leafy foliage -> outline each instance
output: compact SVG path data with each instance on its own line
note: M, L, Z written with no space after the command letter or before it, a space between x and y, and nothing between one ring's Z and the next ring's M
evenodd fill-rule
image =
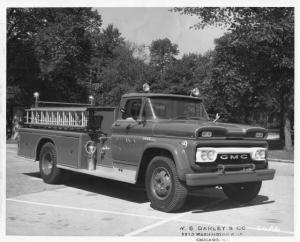
M152 41L150 48L150 58L151 56L150 64L152 65L163 75L167 67L168 67L174 62L175 58L175 56L179 53L178 46L175 44L171 43L171 41L167 38L163 38L165 39L159 39Z
M7 58L8 68L8 85L18 85L23 91L23 100L22 104L30 103L32 91L39 90L44 98L48 100L63 100L67 101L81 100L85 99L85 91L79 87L80 80L85 77L88 70L88 64L91 57L92 49L91 35L98 31L102 23L101 16L91 9L85 8L51 8L33 9L19 8L17 9L8 9L8 27L7 36L8 54Z
M223 120L262 125L266 127L281 127L282 135L284 130L287 144L291 143L289 139L290 122L293 118L294 105L293 101L294 91L294 8L213 8L176 8L171 10L183 14L198 16L199 22L193 26L195 30L212 26L221 26L227 29L227 33L215 41L216 49L203 55L191 54L178 58L178 46L167 38L154 40L149 47L150 54L145 51L145 47L126 41L121 32L113 25L102 28L102 16L90 8L8 8L7 16L7 111L17 105L30 105L33 91L39 91L44 100L86 102L88 94L96 95L96 104L105 105L117 105L122 95L127 92L141 91L143 82L149 83L153 92L188 94L193 87L199 88L209 113L221 113Z
M234 117L238 122L239 120L252 123L257 122L266 125L279 119L283 131L286 125L293 116L294 74L294 8L176 8L173 10L183 14L196 15L199 19L199 23L192 27L197 29L212 26L222 26L227 28L229 33L217 40L216 45L212 74L212 85L216 91L217 96L222 100L220 104L227 117ZM290 143L290 136L289 132L285 132L286 143Z

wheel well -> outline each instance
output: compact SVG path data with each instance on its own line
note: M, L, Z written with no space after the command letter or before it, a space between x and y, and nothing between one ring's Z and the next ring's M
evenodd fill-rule
M49 142L53 144L55 143L50 139L48 138L42 138L39 142L38 147L37 145L36 156L35 160L37 161L39 160L40 152L44 144L48 143Z
M160 148L148 148L144 153L142 157L138 175L137 183L140 184L144 184L145 176L147 168L151 160L156 156L164 156L169 158L174 161L172 153L168 150Z

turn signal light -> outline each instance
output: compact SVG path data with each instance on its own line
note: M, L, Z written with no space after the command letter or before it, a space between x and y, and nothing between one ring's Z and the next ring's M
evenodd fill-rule
M212 132L210 131L202 131L201 136L205 138L213 137L212 136Z
M257 132L255 135L256 138L263 138L264 134L263 132Z

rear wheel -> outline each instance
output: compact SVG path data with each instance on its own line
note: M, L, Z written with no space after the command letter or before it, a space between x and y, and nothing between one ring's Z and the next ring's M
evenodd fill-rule
M55 147L53 143L47 142L49 143L44 144L41 150L39 160L39 166L40 174L44 181L45 182L50 184L54 184L58 183L62 181L63 173L62 175L63 171L61 169L57 168L57 156Z
M147 194L153 208L166 212L174 211L180 209L183 205L185 201L187 194L187 189L184 184L181 183L178 177L175 165L173 161L167 157L157 156L152 159L147 169L146 174L146 178L145 182Z
M256 182L239 183L233 184L226 184L222 186L224 192L228 198L234 201L241 202L248 202L254 199L258 194L260 190L262 183L262 181L258 181Z

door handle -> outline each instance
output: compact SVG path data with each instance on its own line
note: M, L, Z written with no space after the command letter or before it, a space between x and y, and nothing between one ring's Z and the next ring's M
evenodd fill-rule
M115 123L114 125L115 127L119 127L120 125L120 123Z

